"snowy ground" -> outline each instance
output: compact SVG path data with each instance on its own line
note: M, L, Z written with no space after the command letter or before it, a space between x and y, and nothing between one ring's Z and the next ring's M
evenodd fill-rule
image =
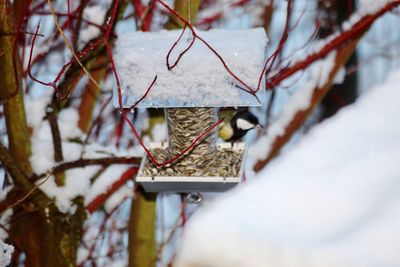
M177 259L177 266L272 266L276 267L315 266L400 266L400 256L398 252L400 245L400 165L398 161L400 157L400 126L398 118L400 111L400 69L391 74L385 83L369 91L354 104L344 109L335 116L314 128L294 147L278 158L255 179L225 195L211 205L205 206L196 213L188 223L184 233L183 243Z

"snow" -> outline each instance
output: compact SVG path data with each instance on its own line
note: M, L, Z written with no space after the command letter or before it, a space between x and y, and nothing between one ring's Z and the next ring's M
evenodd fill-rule
M125 199L130 198L134 196L134 188L133 188L126 185L121 187L118 190L108 198L104 205L105 209L105 211L109 213L111 212L119 206Z
M82 168L78 168L70 169L65 172L65 185L61 186L57 185L53 176L49 175L37 182L41 190L54 200L57 207L62 213L74 213L77 206L73 204L73 200L79 196L84 196L86 205L98 195L103 193L107 190L108 186L115 182L130 166L126 165L114 165L104 170L93 184L91 180L100 170L102 166L89 166ZM32 98L27 96L24 101L27 105L27 120L33 132L31 137L32 149L32 155L30 159L33 169L36 174L41 174L46 173L60 163L55 162L54 155L53 138L48 120L44 120L46 107L50 101L48 93ZM63 109L58 115L58 124L61 136L64 163L78 160L82 158L101 158L113 156L133 156L139 154L134 149L118 151L114 146L103 146L96 144L88 144L85 146L73 140L83 141L86 136L80 130L78 126L79 115L76 109L71 107ZM116 205L115 202L121 197L114 196L114 203L109 202L109 206ZM127 196L126 191L122 196Z
M83 18L95 24L99 25L103 25L106 13L107 13L107 6L97 5L93 5L95 6L89 6L84 9L83 14ZM99 28L93 25L88 25L79 31L79 39L82 43L86 43L91 40L97 37L100 33L101 32Z
M132 166L128 165L122 164L120 165L112 165L109 167L103 172L98 176L93 184L91 192L88 193L85 197L85 205L89 204L91 201L95 199L98 195L103 193L107 191L108 187L110 186L119 179L122 174L130 167Z
M389 267L400 265L398 250L400 243L400 175L400 166L398 162L400 155L400 125L398 121L400 93L398 86L400 79L400 69L391 74L385 83L369 91L358 99L356 103L341 110L338 114L315 127L292 149L278 158L259 174L257 178L224 195L214 203L199 210L187 224L176 266L274 266L278 267L315 266Z
M276 138L284 133L286 128L297 113L309 107L312 95L315 89L320 88L326 83L334 65L336 56L336 52L331 52L326 58L315 62L309 67L310 75L308 79L299 90L296 91L284 106L282 111L278 119L272 123L268 130L268 134L259 138L249 149L249 157L255 161L265 159L272 147L273 143Z
M9 208L0 214L0 225L4 226L7 229L9 229L9 224L11 217L13 214L13 210ZM8 232L4 230L1 226L0 229L0 243L2 239L3 240L6 240L8 237Z
M0 240L0 267L4 267L8 266L11 262L12 255L14 251L14 247L5 243Z
M161 142L167 140L168 135L168 131L167 124L165 123L156 123L152 129L152 134L151 134L153 142Z
M193 46L181 59L179 63L173 70L169 71L166 65L166 57L168 52L181 33L181 29L175 31L145 32L134 32L120 36L116 42L115 53L115 60L119 76L122 82L122 90L124 98L123 104L127 108L143 96L157 74L157 81L146 97L138 107L160 107L227 106L252 106L260 104L255 97L234 86L234 81L232 77L226 70L215 54L204 44L200 40L196 39ZM223 58L231 70L245 82L255 89L264 63L264 55L267 39L265 32L261 27L256 29L231 31L225 30L196 31L196 33L207 41ZM185 34L172 52L170 59L171 65L175 62L180 53L188 46L192 39L190 31L186 30ZM118 93L114 92L114 105L118 107ZM262 101L264 93L260 92L259 97Z
M395 0L378 0L380 1L372 0L359 0L359 12L363 14L371 14L375 13L391 2L395 2Z
M352 14L348 20L342 23L340 30L332 34L324 39L315 41L305 49L298 49L293 55L288 58L290 67L300 62L305 60L310 55L318 53L322 49L332 42L332 40L336 38L341 35L345 31L350 31L354 25L362 20L367 16L375 14L388 4L395 1L393 0L382 0L378 1L374 0L360 0L357 11Z

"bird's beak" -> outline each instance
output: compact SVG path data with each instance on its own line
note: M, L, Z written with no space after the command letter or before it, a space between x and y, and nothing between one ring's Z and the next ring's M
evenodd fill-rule
M263 125L259 124L257 124L255 128L258 129L264 128L263 127Z

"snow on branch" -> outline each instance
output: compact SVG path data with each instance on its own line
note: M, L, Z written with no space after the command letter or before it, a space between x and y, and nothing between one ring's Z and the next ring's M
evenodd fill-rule
M255 171L260 171L271 159L277 155L280 150L290 139L292 135L296 132L313 110L323 98L330 88L336 75L345 64L355 50L358 42L362 36L369 28L375 20L395 8L400 4L400 0L394 1L385 1L388 3L371 14L372 10L366 8L367 12L364 16L360 16L364 11L354 15L350 18L349 22L344 23L345 27L353 26L341 34L328 37L321 48L308 56L304 59L280 71L275 75L266 81L269 88L277 86L281 82L301 70L309 68L314 69L309 80L289 101L284 108L281 115L267 130L267 134L258 140L251 149L250 154L254 156L256 161L254 168ZM323 70L318 71L319 67Z
M400 4L400 0L389 1L385 1L388 3L373 13L367 13L375 10L362 9L359 13L354 14L347 22L343 23L343 28L348 29L339 34L336 33L326 38L324 41L318 42L316 46L319 47L315 52L310 54L305 58L293 63L289 66L281 70L271 78L267 79L267 88L271 89L279 85L281 82L299 71L306 69L312 63L327 56L331 52L339 49L347 45L350 41L359 39L378 18L395 8Z
M118 180L117 180L112 184L106 187L107 190L103 193L97 192L93 195L97 195L92 199L89 200L91 201L87 204L86 208L88 212L92 213L104 204L107 199L114 193L123 185L137 173L138 169L138 168L134 167L130 168L123 173Z

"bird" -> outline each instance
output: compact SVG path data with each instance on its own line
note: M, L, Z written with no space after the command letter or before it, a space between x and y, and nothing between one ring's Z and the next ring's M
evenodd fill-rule
M259 122L258 118L253 114L247 110L242 110L237 112L236 112L229 122L228 117L226 122L225 119L221 126L219 127L218 134L220 138L227 142L231 142L231 144L239 140L246 135L247 132L255 128L260 128L263 126Z

